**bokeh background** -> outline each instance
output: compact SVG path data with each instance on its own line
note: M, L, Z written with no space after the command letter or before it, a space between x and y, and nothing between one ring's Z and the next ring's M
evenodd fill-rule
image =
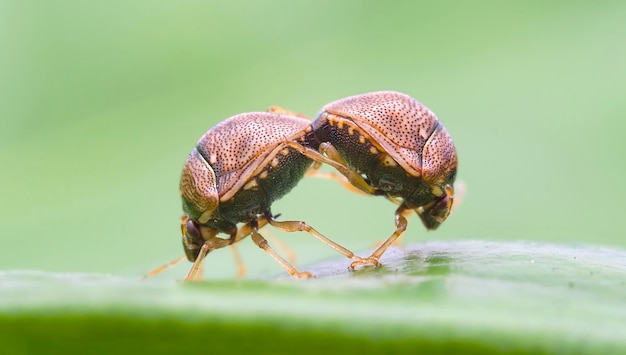
M410 219L405 244L427 240L523 240L565 243L587 243L626 248L624 205L626 174L624 133L626 129L626 1L439 1L105 1L0 1L0 269L28 269L139 275L182 254L178 181L182 163L198 138L215 123L235 114L279 105L312 116L326 103L349 95L378 90L398 90L414 96L437 114L452 135L460 158L459 178L467 189L460 207L438 231L426 233L417 216ZM332 181L306 179L272 208L285 219L301 219L349 248L364 254L393 231L393 205L383 199L352 194ZM336 253L305 233L273 233L298 252L298 266L336 257ZM248 239L239 245L252 278L281 273L281 269ZM232 278L235 268L230 252L220 249L207 259L207 277ZM183 265L159 277L179 279L189 270Z

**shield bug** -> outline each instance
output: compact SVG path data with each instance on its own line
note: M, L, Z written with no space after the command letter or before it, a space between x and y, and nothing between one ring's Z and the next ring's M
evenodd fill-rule
M398 92L384 91L353 96L333 102L325 106L312 125L316 142L311 144L337 163L348 167L351 172L348 181L365 193L384 196L400 206L395 211L395 231L369 257L354 261L350 267L369 264L378 265L380 256L407 228L406 216L412 211L416 212L428 230L436 229L448 217L453 201L454 191L453 187L457 169L457 154L453 143L447 131L433 112L410 96Z
M202 261L209 252L235 243L250 235L256 245L268 252L280 265L292 275L299 277L311 277L309 272L300 272L271 248L259 230L266 223L285 231L306 231L349 258L360 260L355 254L332 241L302 221L277 221L270 211L272 203L284 196L297 184L314 161L330 164L349 176L351 172L306 145L308 135L312 134L311 121L280 112L255 112L236 115L218 124L202 136L187 158L183 168L179 186L184 214L181 221L184 251L188 260L194 263L185 280L196 280L200 278ZM219 234L227 234L229 238L220 238Z

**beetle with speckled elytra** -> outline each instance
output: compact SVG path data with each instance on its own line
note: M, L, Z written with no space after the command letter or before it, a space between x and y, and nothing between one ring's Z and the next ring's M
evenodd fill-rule
M395 231L369 257L354 261L349 268L364 265L378 265L380 257L395 240L406 230L407 224L405 216L413 210L417 213L428 230L435 229L446 220L451 210L454 194L453 186L457 170L457 156L455 147L447 131L432 111L411 97L402 93L390 91L381 91L348 97L326 105L313 123L314 134L309 136L311 146L324 153L327 157L350 170L350 174L344 174L348 182L367 194L384 196L399 206L395 212Z
M201 265L206 255L213 250L232 245L250 235L255 244L266 251L285 269L293 276L302 277L313 276L308 272L300 272L271 248L258 231L263 225L268 224L285 231L306 231L347 257L359 261L360 257L321 234L303 221L277 221L270 210L272 203L284 196L297 184L314 161L329 164L350 177L352 172L307 146L307 136L312 134L311 121L306 119L275 110L271 112L256 112L237 115L225 120L209 130L202 136L187 158L180 178L180 192L184 214L181 221L184 250L188 260L194 263L185 280L197 280L201 278ZM168 266L162 266L146 276L153 276ZM220 238L218 234L227 234L230 238Z

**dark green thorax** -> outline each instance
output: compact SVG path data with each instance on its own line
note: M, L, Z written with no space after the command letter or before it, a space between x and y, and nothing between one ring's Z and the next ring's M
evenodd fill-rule
M370 142L360 143L357 135L350 135L346 126L340 129L335 125L331 125L327 119L319 118L313 122L313 134L308 136L312 149L319 150L320 144L324 142L329 143L335 147L346 161L350 167L359 172L369 176L377 164L379 154L372 154L370 150L373 146Z

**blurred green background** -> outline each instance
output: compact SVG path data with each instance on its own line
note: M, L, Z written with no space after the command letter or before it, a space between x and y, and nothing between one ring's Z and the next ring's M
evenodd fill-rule
M417 216L411 218L404 242L478 239L582 242L626 248L624 208L626 172L624 161L626 121L626 2L620 1L451 1L435 2L325 1L123 1L101 2L65 1L0 1L0 159L3 168L0 177L0 269L30 269L139 275L182 254L179 225L178 179L183 162L198 138L215 123L235 114L280 105L313 116L325 103L351 95L378 90L398 90L415 97L438 115L454 139L460 159L459 178L467 185L462 205L438 231L426 233ZM352 194L332 181L307 179L272 208L283 219L301 219L347 247L363 254L392 232L394 206L383 199ZM300 267L338 254L305 233L273 233L296 250ZM283 271L248 239L240 244L251 277L262 277ZM220 250L208 258L206 277L232 278L235 269L230 251ZM179 279L189 270L187 266L168 271L162 277Z

